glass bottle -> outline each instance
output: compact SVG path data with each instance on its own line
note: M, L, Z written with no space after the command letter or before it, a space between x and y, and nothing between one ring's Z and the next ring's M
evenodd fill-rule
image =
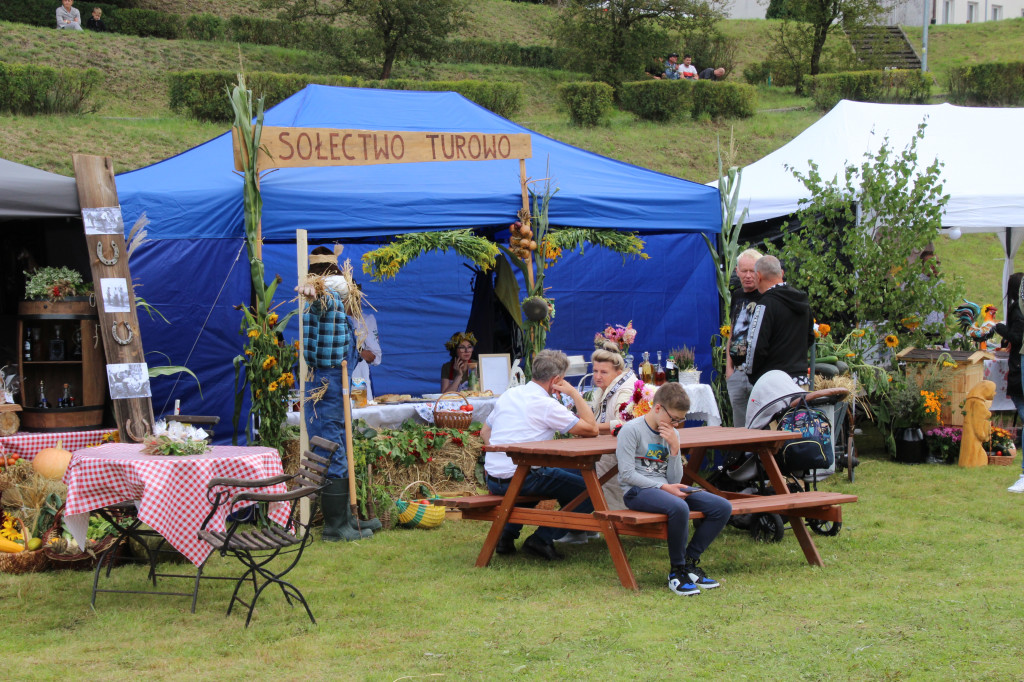
M26 328L26 334L23 349L23 359L26 363L32 360L32 347L31 338L32 328Z
M62 337L62 326L58 324L54 328L54 338L50 341L49 358L52 361L63 361L65 358L65 342Z
M64 382L62 396L59 401L58 407L63 408L70 408L74 407L74 399L71 394L69 384Z
M37 403L37 407L43 409L50 409L50 404L46 398L45 391L45 387L44 380L41 379L39 383L39 399Z
M674 356L670 355L667 362L666 371L666 379L670 382L678 382L679 375L678 374L678 369L675 364Z
M468 369L468 375L467 379L470 392L471 391L480 391L479 380L479 372L477 363L470 361Z
M649 357L650 355L648 351L644 351L642 355L643 361L641 364L641 380L647 384L653 383L653 369Z
M654 372L654 381L655 385L660 386L667 382L667 374L665 368L662 363L662 353L659 349L657 352L657 365Z
M82 360L82 334L80 326L75 326L75 328L72 339L73 344L72 359L77 360Z

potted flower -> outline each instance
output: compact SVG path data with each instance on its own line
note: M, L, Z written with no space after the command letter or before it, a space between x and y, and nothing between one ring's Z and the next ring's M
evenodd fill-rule
M989 441L985 444L985 448L988 453L988 464L1009 465L1016 453L1016 448L1014 442L1014 434L1008 430L1001 427L992 426L991 433Z
M929 449L929 461L949 463L954 463L958 460L962 435L962 428L957 426L937 426L926 431L925 434Z
M669 353L672 357L679 374L679 383L684 384L696 384L700 383L700 379L701 371L695 367L695 354L693 349L685 345L681 348L674 349Z
M921 463L927 460L928 448L922 427L932 424L941 425L941 401L945 399L945 393L934 373L922 374L922 383L918 384L915 380L908 380L904 372L894 372L889 375L887 383L873 403L873 407L879 428L886 437L886 446L891 456L897 461L905 463Z
M61 301L71 297L88 294L91 290L92 284L83 283L82 275L77 271L71 268L63 267L45 267L37 268L33 273L25 272L26 280L25 299L30 300L47 300L51 302Z

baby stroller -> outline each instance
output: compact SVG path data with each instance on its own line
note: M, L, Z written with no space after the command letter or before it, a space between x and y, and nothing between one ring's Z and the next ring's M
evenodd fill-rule
M850 394L846 388L833 388L810 392L796 385L788 374L778 370L767 372L753 387L748 405L746 427L753 429L769 428L774 422L779 429L801 432L805 437L789 442L775 457L791 491L798 492L816 489L817 482L834 474L835 455L833 441L836 407ZM755 454L734 452L708 477L708 481L722 490L747 494L766 495L774 494L763 467ZM783 537L785 520L780 514L765 513L732 516L731 525L748 530L756 540L779 542ZM807 523L816 534L837 535L842 527L839 522L808 519Z

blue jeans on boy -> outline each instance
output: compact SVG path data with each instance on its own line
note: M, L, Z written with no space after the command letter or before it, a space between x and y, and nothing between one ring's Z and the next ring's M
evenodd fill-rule
M564 506L587 489L582 477L577 471L547 467L539 467L531 470L524 482L520 495L556 498L560 506ZM567 529L546 527L539 527L534 534L540 539L549 544L566 533ZM505 495L511 480L499 481L488 476L486 480L489 491L496 495ZM519 537L522 525L509 523L505 527L502 533L510 535L513 539ZM572 511L580 513L591 513L594 509L592 500L586 499ZM530 503L516 506L533 507L537 503Z
M688 559L699 560L702 554L722 530L730 519L732 508L731 503L726 499L705 491L695 492L684 499L658 488L641 488L633 486L624 496L624 502L630 510L667 514L667 535L670 561L672 567L685 565ZM689 515L691 508L705 514L688 545Z
M314 389L318 389L326 378L328 387L320 401L307 404L306 412L308 421L307 430L310 439L319 436L340 446L333 454L326 474L328 478L345 478L347 474L347 461L345 445L344 394L341 368L314 368L313 382L309 385Z

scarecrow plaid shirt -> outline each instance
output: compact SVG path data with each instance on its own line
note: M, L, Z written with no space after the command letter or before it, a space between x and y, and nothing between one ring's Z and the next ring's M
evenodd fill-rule
M352 346L352 331L343 304L341 294L332 290L326 290L330 298L314 301L303 315L304 357L308 366L312 368L341 368L342 361L348 359Z

